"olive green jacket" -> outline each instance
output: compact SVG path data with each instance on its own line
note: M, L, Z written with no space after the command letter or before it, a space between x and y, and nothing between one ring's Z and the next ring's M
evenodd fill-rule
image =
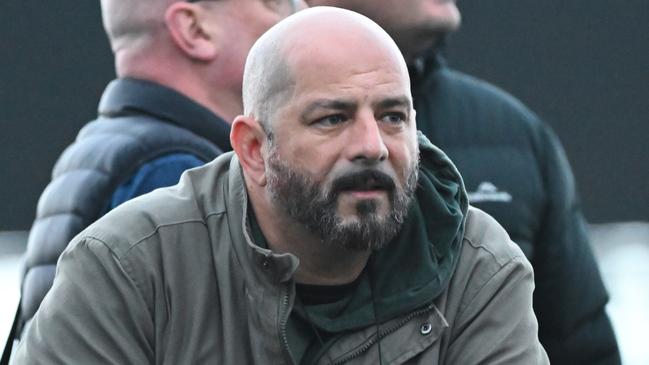
M177 186L159 190L126 203L109 213L75 238L60 259L54 283L22 340L14 358L16 364L287 364L293 363L286 337L286 326L295 298L293 275L300 262L292 254L277 254L253 244L247 222L247 198L238 158L228 152L206 166L187 171ZM317 363L379 364L547 364L547 358L537 336L537 323L532 310L533 272L524 255L495 221L477 209L469 208L464 221L464 235L459 244L457 263L445 290L429 304L375 326L343 334ZM399 276L400 267L384 268ZM445 158L441 151L432 149Z

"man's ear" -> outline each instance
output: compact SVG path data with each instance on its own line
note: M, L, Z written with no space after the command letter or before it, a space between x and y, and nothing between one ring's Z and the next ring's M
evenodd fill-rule
M172 39L175 45L183 51L188 57L202 61L211 61L217 54L217 43L215 38L217 35L215 31L216 27L210 26L208 18L204 8L199 4L184 2L175 2L168 7L165 13L165 23Z
M231 125L230 140L233 148L247 177L260 186L266 185L266 167L262 152L265 144L268 142L266 135L258 121L251 117L245 116L238 116Z

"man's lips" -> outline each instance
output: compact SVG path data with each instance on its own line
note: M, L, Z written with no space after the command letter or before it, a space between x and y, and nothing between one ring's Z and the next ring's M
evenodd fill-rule
M392 192L395 188L395 184L390 176L382 172L374 170L366 170L359 172L346 175L335 180L332 187L332 192L335 194L343 194L347 196L351 196L364 198L373 197L377 197L383 194Z

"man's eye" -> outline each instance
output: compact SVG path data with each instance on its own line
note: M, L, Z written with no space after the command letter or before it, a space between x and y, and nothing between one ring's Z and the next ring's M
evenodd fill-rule
M339 124L345 122L347 118L344 115L340 114L336 114L334 115L330 115L316 120L314 124L321 126L325 126L325 127L338 125Z
M407 117L404 113L398 112L393 112L389 113L386 113L386 114L382 116L381 120L388 123L393 124L399 124L405 122Z

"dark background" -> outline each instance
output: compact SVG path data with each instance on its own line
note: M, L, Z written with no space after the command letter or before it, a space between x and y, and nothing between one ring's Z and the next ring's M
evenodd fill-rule
M451 66L493 82L514 94L550 123L561 138L577 178L586 217L593 223L636 220L649 220L649 122L649 0L608 1L600 0L464 0L459 2L464 18L464 28L450 38L448 52ZM112 57L102 29L98 1L59 0L54 2L3 0L0 8L0 230L28 230L33 218L38 197L49 180L52 165L83 124L94 117L97 103L105 85L114 75Z

